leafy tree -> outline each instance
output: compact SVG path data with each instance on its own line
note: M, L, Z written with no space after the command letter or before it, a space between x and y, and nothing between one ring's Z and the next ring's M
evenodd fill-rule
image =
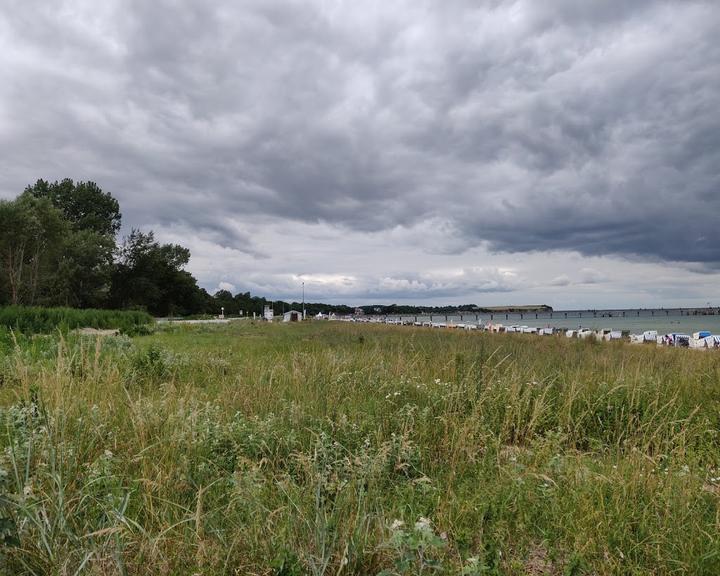
M114 239L99 235L91 230L69 231L66 239L55 282L55 299L58 304L83 308L99 308L107 305L113 268L113 254L116 248Z
M80 307L99 307L107 304L114 253L116 249L115 237L121 225L121 215L118 202L111 194L104 192L93 182L75 182L67 177L59 182L50 183L41 179L25 189L23 195L46 200L62 212L69 225L69 233L65 239L63 252L55 282L54 303Z
M254 313L259 315L263 313L264 306L270 302L263 297L251 296L250 292L246 292L244 293L238 293L234 298L238 312L242 309L244 316L250 316Z
M189 262L190 254L189 249L173 244L160 244L155 241L153 231L146 233L133 229L130 235L126 237L119 251L119 257L113 274L110 301L113 306L123 308L140 307L155 315L187 314L201 312L205 309L206 300L194 277L182 268Z
M57 271L63 246L68 232L67 224L60 211L53 207L49 200L37 198L30 195L21 195L15 201L0 201L0 283L5 289L4 299L13 304L33 304L52 292L52 279Z
M91 181L74 183L72 179L66 178L59 182L50 183L41 179L33 185L26 188L24 194L30 194L37 198L48 198L54 206L62 211L75 230L92 231L102 236L114 238L120 229L121 223L121 215L118 201L109 193L103 192L97 184Z
M226 315L235 315L239 314L240 307L230 291L224 290L220 290L213 295L213 308L212 313L219 314L223 308Z

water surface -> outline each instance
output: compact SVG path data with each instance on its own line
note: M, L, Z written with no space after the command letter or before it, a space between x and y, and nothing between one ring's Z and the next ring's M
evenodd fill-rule
M637 333L647 330L656 330L661 334L673 332L690 334L702 330L707 330L714 334L720 334L720 314L702 314L684 310L645 309L643 310L604 310L562 311L515 314L506 313L484 314L475 314L467 313L452 315L417 315L387 316L388 319L399 319L423 322L424 321L481 324L525 325L531 327L547 327L571 329L585 328L592 329L609 329L626 331Z

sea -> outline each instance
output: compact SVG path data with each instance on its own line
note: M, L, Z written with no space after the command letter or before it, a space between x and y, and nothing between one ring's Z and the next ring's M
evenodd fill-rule
M546 312L506 313L481 314L469 313L449 315L440 314L426 315L409 315L385 316L386 319L424 322L429 321L434 322L482 324L495 324L572 329L584 328L593 330L606 329L625 331L632 333L641 333L646 330L656 330L658 334L675 333L691 334L695 332L706 330L720 335L720 309L628 309L626 310L574 310Z

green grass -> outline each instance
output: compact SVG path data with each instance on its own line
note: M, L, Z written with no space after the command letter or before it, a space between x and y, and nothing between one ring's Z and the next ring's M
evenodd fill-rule
M25 338L0 352L0 536L1 574L717 574L720 554L720 354L517 335L495 335L341 323L253 324L248 321L226 325L160 327L153 336L97 339L70 335Z
M119 329L125 332L132 333L154 321L146 312L133 311L63 308L30 307L18 306L0 307L0 330L6 331L11 330L26 334L46 334L61 330L70 330L78 328Z

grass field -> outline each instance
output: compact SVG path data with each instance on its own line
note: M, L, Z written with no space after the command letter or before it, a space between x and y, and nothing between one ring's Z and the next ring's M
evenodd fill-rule
M76 336L20 336L0 344L0 574L468 574L718 574L720 565L720 354L517 335L497 335L337 323L255 325L247 321L221 326L166 326L149 336L98 339Z

